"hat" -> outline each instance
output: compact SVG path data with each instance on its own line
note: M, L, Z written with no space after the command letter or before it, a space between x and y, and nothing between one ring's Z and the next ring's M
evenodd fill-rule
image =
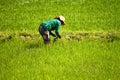
M65 20L64 16L58 16L58 17L63 23L64 24L65 24Z

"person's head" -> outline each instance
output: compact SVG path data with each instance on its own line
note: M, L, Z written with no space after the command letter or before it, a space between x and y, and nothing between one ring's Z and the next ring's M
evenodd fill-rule
M65 20L64 16L58 16L54 18L57 19L61 22L62 27L64 24L65 26Z

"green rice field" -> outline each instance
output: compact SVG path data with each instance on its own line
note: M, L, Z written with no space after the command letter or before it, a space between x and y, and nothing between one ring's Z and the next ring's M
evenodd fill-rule
M120 0L0 0L0 80L120 80L120 4ZM53 42L54 37L50 36L51 42L50 46L45 45L41 36L38 31L38 28L41 22L51 19L59 15L63 15L66 19L66 25L60 28L60 33L62 36L62 38L55 42Z

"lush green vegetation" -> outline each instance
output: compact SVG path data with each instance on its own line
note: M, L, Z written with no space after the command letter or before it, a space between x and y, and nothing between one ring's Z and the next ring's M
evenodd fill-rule
M36 30L41 22L48 19L51 19L58 15L64 15L66 18L66 22L67 24L65 30L67 29L68 30L118 30L120 25L119 20L119 15L120 11L119 8L120 8L119 4L119 0L108 0L110 1L104 0L65 0L64 1L58 0L51 0L47 1L41 0L40 1L36 0L26 0L12 1L8 0L6 1L1 1L0 10L0 21L0 30L2 31L7 29L8 30L20 30L18 31L25 30Z
M62 0L64 1L58 0L1 0L0 3L0 80L119 80L120 78L120 46L119 48L120 42L120 9L119 0ZM63 15L66 19L66 23L65 27L62 27L61 30L62 39L57 41L54 43L52 42L53 38L51 36L51 45L49 46L44 45L41 37L38 31L38 27L41 22L46 20L51 19L59 15Z

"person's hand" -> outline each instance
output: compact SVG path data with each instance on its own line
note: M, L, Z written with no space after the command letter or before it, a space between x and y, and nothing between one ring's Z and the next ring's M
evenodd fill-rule
M55 42L59 39L58 38L59 37L54 38L53 42Z
M58 36L61 40L61 35L59 35Z

